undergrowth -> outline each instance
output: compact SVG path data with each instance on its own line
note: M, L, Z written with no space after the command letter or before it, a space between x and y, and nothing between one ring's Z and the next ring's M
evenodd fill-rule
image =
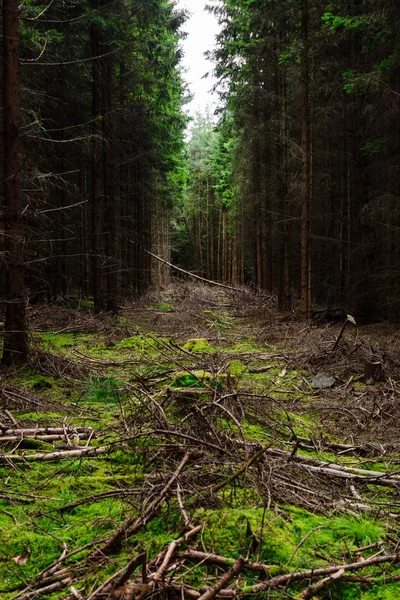
M124 538L118 551L100 562L88 560L93 548L85 548L64 561L71 571L69 583L45 594L49 599L64 599L71 584L84 598L127 563L133 556L145 549L148 564L185 531L183 508L191 524L203 524L200 535L178 546L175 570L170 575L177 583L199 589L216 583L216 567L204 560L195 565L180 557L191 547L235 561L240 557L269 566L265 575L245 568L236 585L237 594L252 597L251 587L281 574L349 563L397 550L396 489L345 479L332 480L317 471L296 470L302 458L316 468L337 464L386 473L396 471L397 453L382 457L377 446L385 443L385 435L364 441L370 429L363 416L368 409L356 395L348 399L346 393L368 394L368 387L347 385L340 390L315 391L310 387L311 373L305 366L293 365L293 348L286 355L281 348L258 340L256 322L251 336L227 295L209 298L212 308L200 306L197 330L173 333L165 318L178 320L185 304L193 315L193 306L169 293L151 301L152 309L134 317L147 333L134 333L129 312L119 319L118 331L58 332L56 328L34 336L37 344L56 361L59 356L85 366L85 377L77 378L75 371L60 370L59 376L30 368L11 374L6 383L11 391L0 406L10 412L19 429L38 427L63 427L66 433L55 440L39 440L31 433L22 440L2 442L0 458L0 596L11 600L67 549L69 553L111 536L128 517L139 518L170 479L189 446L193 455L178 480L181 497L172 492L133 537ZM359 579L331 582L314 597L338 600L393 600L400 595L398 582L389 580L398 572L395 563L372 568ZM299 598L310 580L262 592L270 598ZM29 459L37 454L92 450L104 449L103 453L50 460ZM341 413L324 409L334 396L334 404L350 412L353 430L351 436L344 432ZM154 310L161 313L160 330L154 332ZM75 310L91 309L79 300ZM364 446L357 455L351 446ZM7 430L17 427L7 421ZM250 462L259 453L259 462ZM267 454L270 449L282 454Z

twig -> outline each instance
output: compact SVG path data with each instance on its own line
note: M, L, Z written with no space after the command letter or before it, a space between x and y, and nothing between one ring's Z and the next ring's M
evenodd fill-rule
M92 600L102 593L110 593L113 589L117 589L123 585L128 580L130 576L138 566L142 564L146 557L146 553L141 553L131 560L126 567L113 574L94 591L88 596L87 600ZM113 581L118 577L120 578L117 582Z
M161 581L172 557L179 545L186 541L195 535L204 528L204 523L195 527L191 530L170 544L161 564L156 573L152 577L152 582Z
M235 559L230 558L217 555L212 553L208 553L192 549L189 549L182 554L183 558L187 559L200 560L205 562L209 562L223 567L232 566L235 564ZM265 573L269 571L270 565L265 564L256 562L246 561L245 564L245 568L253 571L259 573Z
M314 596L315 592L318 592L329 584L341 578L345 572L344 568L315 583L308 586L303 592L300 597L303 600L308 600Z
M122 525L106 542L101 548L97 549L94 553L95 558L101 555L107 554L119 546L124 537L129 538L148 522L158 511L166 497L171 487L178 477L184 467L191 457L192 452L188 451L183 458L173 475L160 493L144 510L138 518L129 517Z
M199 600L212 600L220 591L226 587L231 580L239 574L245 565L245 561L243 557L239 557L233 566L217 583L214 587L210 588L204 593L200 596Z
M214 487L212 489L213 492L216 492L227 485L228 485L243 473L269 448L265 447L255 454L247 461L230 477L224 481L218 484Z

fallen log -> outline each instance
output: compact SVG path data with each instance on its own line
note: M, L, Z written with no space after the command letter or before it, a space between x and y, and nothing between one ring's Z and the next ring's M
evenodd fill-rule
M363 569L370 566L388 563L398 563L400 560L400 554L393 554L384 556L375 556L360 562L359 561L352 563L314 569L298 572L285 574L276 576L266 581L261 582L252 586L246 586L240 593L247 594L258 593L267 589L289 584L296 581L315 579L321 576L326 576L331 575L340 571L353 571Z
M93 457L110 451L110 447L100 446L96 448L86 448L56 452L28 454L0 454L0 461L21 461L23 462L32 460L34 461L38 460L45 461L62 460L77 457Z

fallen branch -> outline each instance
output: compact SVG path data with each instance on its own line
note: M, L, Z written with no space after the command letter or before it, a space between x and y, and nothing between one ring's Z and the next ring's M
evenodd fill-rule
M170 544L161 564L156 573L151 578L153 582L160 581L163 579L165 572L168 567L169 563L177 548L182 544L202 530L204 526L204 523L195 527L191 530Z
M226 588L229 582L241 572L245 564L245 561L243 557L239 557L233 566L217 583L214 587L210 588L200 596L199 600L212 600L222 589Z
M231 290L235 291L244 292L243 288L238 288L230 286L226 284L219 283L194 274L188 271L178 267L147 250L144 251L157 260L163 263L179 272L214 286L220 287Z
M142 552L131 560L126 567L115 573L104 582L94 591L88 596L87 600L92 600L101 594L108 594L124 585L137 567L146 563L146 553Z
M32 460L34 461L39 460L43 461L62 460L77 457L96 456L110 451L110 449L104 446L100 446L96 448L86 448L56 452L28 454L0 454L0 461L21 461L23 462Z
M183 458L173 475L157 497L147 506L138 518L129 517L118 529L112 536L108 538L105 544L93 553L93 557L97 558L102 555L107 554L119 546L123 538L127 539L148 523L148 521L156 515L167 495L171 487L176 480L186 464L191 457L192 453L188 451Z
M266 452L268 448L264 446L264 448L255 454L248 460L230 477L212 488L212 491L215 492L228 485L236 479L243 473L261 456Z
M325 578L307 587L303 592L300 597L301 600L308 600L312 598L314 594L322 589L331 583L339 579L344 575L345 571L344 569L340 569L340 570Z
M27 436L32 437L38 434L61 434L65 433L65 429L69 434L75 434L80 433L85 434L89 434L94 431L92 427L81 427L68 426L64 427L46 427L24 428L14 428L0 429L0 436L12 435L17 436Z
M65 434L51 434L47 435L43 434L37 434L39 435L32 434L34 435L24 435L8 436L0 437L0 443L18 442L26 440L33 439L40 441L49 442L60 440L62 441L66 439ZM74 438L77 440L75 441L85 439L89 434L79 433L74 433Z
M319 461L315 459L303 456L297 454L293 456L293 452L288 452L275 448L268 448L266 453L278 457L285 457L295 463L300 465L304 465L308 470L342 478L351 479L358 479L365 482L389 487L397 487L400 483L400 477L398 473L387 473L362 469L346 465L341 465L324 461Z
M189 549L182 554L182 558L194 560L200 560L203 562L209 562L217 565L223 567L229 567L235 565L235 559L230 558L217 555L212 553L208 553L192 549ZM264 573L269 572L270 566L262 563L246 561L244 567L255 572L260 573Z
M394 554L385 556L377 556L358 562L315 569L311 569L306 571L285 574L274 577L267 581L261 582L252 586L248 586L242 590L242 593L249 594L258 593L269 588L272 588L290 584L291 582L309 579L314 579L323 576L331 575L339 571L353 571L363 569L373 565L388 563L398 563L400 559L400 554Z

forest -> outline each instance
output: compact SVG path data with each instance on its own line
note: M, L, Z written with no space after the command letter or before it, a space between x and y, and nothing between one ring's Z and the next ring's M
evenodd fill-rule
M2 172L0 222L0 596L6 600L166 600L256 599L395 600L400 597L399 460L398 422L400 401L399 320L400 210L400 7L396 0L209 0L204 7L220 25L214 47L207 52L219 99L215 113L207 109L189 118L186 108L192 96L181 64L188 12L172 0L3 0L1 12Z

